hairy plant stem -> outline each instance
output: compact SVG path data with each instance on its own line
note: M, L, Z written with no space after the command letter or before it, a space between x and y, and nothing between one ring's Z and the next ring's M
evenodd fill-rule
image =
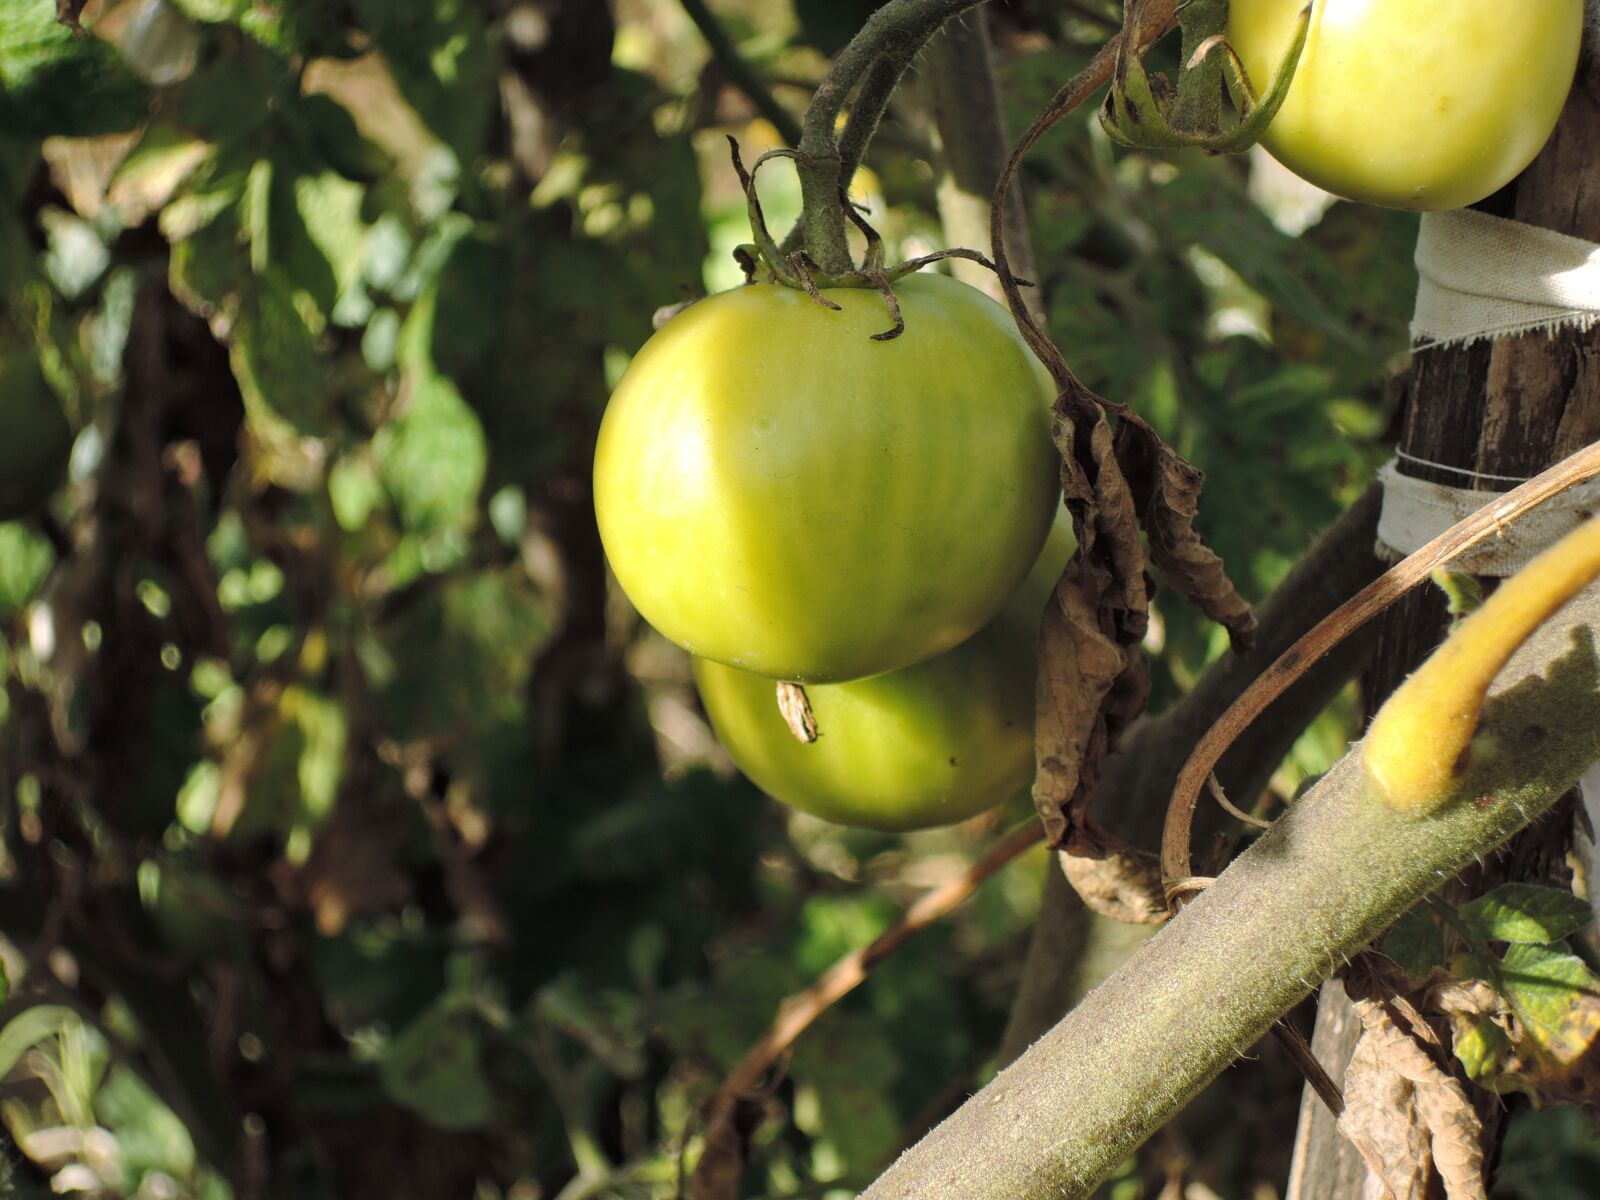
M1497 680L1482 726L1507 752L1482 755L1469 767L1461 799L1427 815L1396 810L1372 794L1356 748L1244 854L1077 1008L869 1187L862 1200L1081 1200L1143 1141L1323 979L1417 900L1546 811L1600 753L1600 666L1593 631L1600 626L1600 592L1590 588L1525 645Z
M850 94L862 84L858 131L848 137L852 156L850 171L858 163L902 72L925 42L947 20L984 0L892 0L877 10L835 60L817 90L803 120L798 148L803 158L797 163L802 191L802 228L805 248L825 276L845 276L853 271L840 195L848 182L844 153L835 132L839 116ZM880 60L887 65L876 72Z

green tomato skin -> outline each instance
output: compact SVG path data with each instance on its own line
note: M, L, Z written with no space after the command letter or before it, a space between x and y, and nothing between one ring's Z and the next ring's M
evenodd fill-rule
M1266 149L1292 172L1336 195L1380 206L1430 211L1468 206L1502 187L1530 163L1551 135L1574 77L1582 34L1583 0L1317 0L1305 49L1284 104L1261 141ZM1256 87L1263 88L1287 49L1304 0L1231 0L1227 35Z
M773 680L696 658L693 673L714 729L739 768L763 791L795 808L840 824L897 832L954 823L984 811L1025 787L1034 775L1033 727L1037 636L1041 614L1074 544L1069 521L1059 518L1032 572L998 617L970 640L930 660L872 678L806 687L821 736L808 745L794 738L777 710Z
M32 352L0 353L0 520L12 520L30 515L40 510L63 480L74 436L57 397L45 379Z
M637 355L611 399L600 428L595 463L595 505L602 541L620 586L647 621L690 653L767 676L809 682L846 680L897 669L954 647L984 626L1012 594L1039 552L1059 497L1058 460L1048 432L1052 386L1003 309L978 291L947 277L919 273L895 284L907 330L891 342L870 340L890 324L881 294L845 287L824 292L843 310L831 311L801 292L777 285L750 285L696 303L657 333Z

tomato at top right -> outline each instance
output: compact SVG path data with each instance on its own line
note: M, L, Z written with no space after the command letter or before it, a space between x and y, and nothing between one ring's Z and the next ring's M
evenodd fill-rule
M1336 195L1380 206L1427 211L1465 207L1500 189L1532 161L1551 135L1573 81L1582 37L1583 0L1315 0L1307 41L1285 102L1260 141L1273 157L1302 178ZM1231 0L1227 35L1257 92L1264 91L1290 44L1303 0Z

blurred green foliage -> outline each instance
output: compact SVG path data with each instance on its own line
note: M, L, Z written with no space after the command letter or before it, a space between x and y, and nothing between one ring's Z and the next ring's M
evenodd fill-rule
M0 526L0 960L13 984L0 1023L0 1108L14 1193L154 1198L669 1197L696 1150L700 1108L789 994L886 927L913 896L965 869L1028 800L958 828L898 838L838 829L777 809L736 776L696 708L683 656L640 625L607 584L587 494L591 441L609 387L648 334L654 309L739 279L726 251L748 236L723 134L758 152L774 140L673 0L355 0L106 0L88 5L83 37L57 23L54 0L0 0L0 359L34 362L73 430L70 469L45 506ZM1041 281L1054 334L1090 386L1136 405L1211 476L1201 520L1249 594L1259 598L1370 476L1411 289L1408 218L1345 206L1311 210L1260 162L1116 154L1086 118L1054 132L1029 163ZM881 967L802 1039L771 1091L745 1188L750 1196L847 1196L991 1070L1046 863L1032 855ZM746 57L793 112L871 5L729 1L712 6ZM895 251L922 253L939 241L928 99L907 91L856 186ZM1015 129L1105 36L1112 5L1036 3L996 16L1000 67ZM1170 703L1224 647L1217 633L1163 594L1157 624L1157 704ZM1234 1195L1283 1165L1245 1121L1197 1176ZM1348 705L1304 738L1292 771L1321 771L1348 736ZM796 212L793 183L775 170L762 182L775 223ZM1154 1195L1160 1163L1128 1166L1110 1195ZM1549 1165L1508 1147L1508 1171L1530 1181Z

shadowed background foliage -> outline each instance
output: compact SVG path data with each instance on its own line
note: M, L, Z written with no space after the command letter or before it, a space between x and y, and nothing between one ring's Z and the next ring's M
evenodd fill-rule
M703 721L682 654L641 625L607 581L589 498L590 454L604 398L664 305L739 282L729 250L749 236L724 134L754 153L773 145L872 3L642 0L95 0L75 37L49 0L0 0L0 956L11 984L0 1030L0 1108L11 1188L20 1196L525 1200L672 1196L704 1102L789 993L884 928L912 896L960 872L1029 807L1026 796L957 828L901 837L848 831L782 810L737 776ZM1370 479L1410 302L1413 218L1308 198L1262 161L1118 153L1081 117L1056 132L1027 163L1038 278L1052 333L1089 386L1137 406L1210 477L1201 523L1254 600ZM848 1196L989 1074L1047 864L1035 853L889 961L802 1040L773 1089L744 1188L750 1196ZM1200 1104L1111 1185L1119 1200L1154 1194L1172 1170L1232 1197L1282 1179L1298 1083L1278 1062L1222 1104ZM963 104L921 78L899 95L855 189L898 258L941 246L939 105ZM1013 130L1116 28L1116 5L1090 0L1017 0L988 15ZM1226 641L1179 604L1158 605L1156 708L1182 694ZM1348 698L1311 728L1273 782L1286 795L1343 749L1353 710ZM762 176L769 219L792 220L798 188L777 168Z

